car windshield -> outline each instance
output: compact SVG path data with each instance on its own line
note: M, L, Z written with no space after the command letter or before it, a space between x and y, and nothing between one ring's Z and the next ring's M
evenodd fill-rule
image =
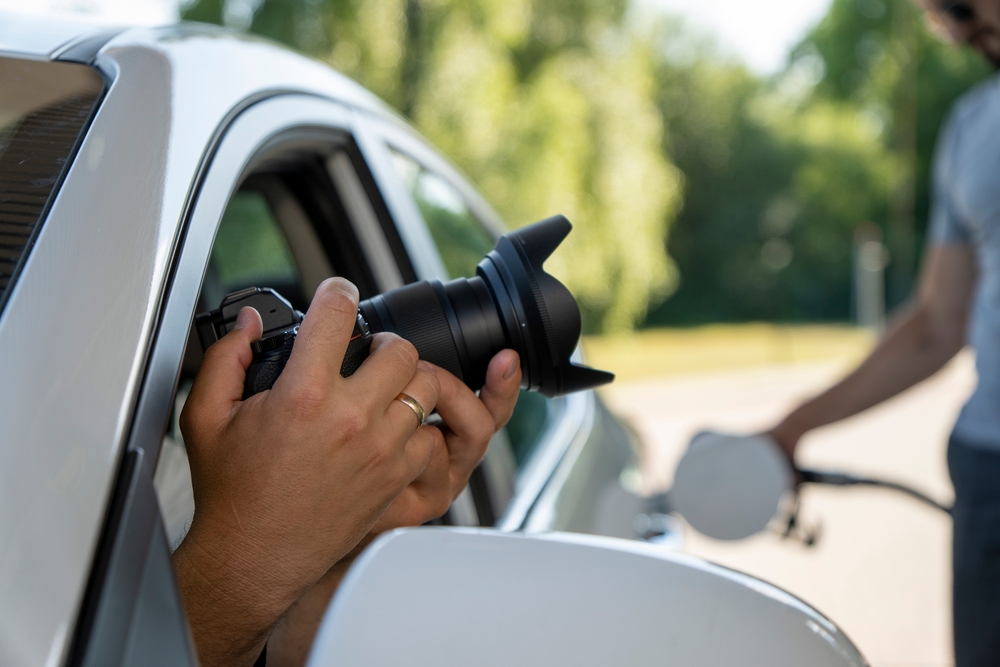
M0 58L0 313L3 308L40 227L47 209L72 158L76 147L104 91L104 80L92 67L76 64Z

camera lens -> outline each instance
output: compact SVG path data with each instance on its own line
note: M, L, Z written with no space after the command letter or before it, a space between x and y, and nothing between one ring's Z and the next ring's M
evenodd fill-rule
M476 277L443 283L437 280L423 281L401 287L361 302L360 309L372 330L393 332L410 341L423 359L449 370L474 390L483 386L489 361L499 351L508 347L520 353L523 387L553 397L611 382L614 374L574 364L570 359L578 343L581 327L579 307L567 288L541 268L544 262L570 232L572 226L564 216L556 216L502 236L496 247L478 264Z

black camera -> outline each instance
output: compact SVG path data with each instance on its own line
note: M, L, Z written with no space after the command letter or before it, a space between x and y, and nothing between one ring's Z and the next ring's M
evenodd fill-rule
M581 329L580 311L574 298L565 286L541 268L544 262L568 234L572 226L564 216L555 216L502 236L495 247L477 266L477 276L468 279L419 281L389 291L361 302L352 338L340 372L346 378L368 357L372 332L391 331L410 341L423 359L450 371L475 391L483 386L489 361L499 351L510 347L520 354L523 388L554 397L612 382L614 374L575 364L570 359L578 343ZM241 307L254 306L263 320L263 336L253 344L254 359L247 373L244 398L271 387L288 359L303 315L272 289L252 287L226 296L219 309L196 316L196 326L202 346L206 348L231 330Z

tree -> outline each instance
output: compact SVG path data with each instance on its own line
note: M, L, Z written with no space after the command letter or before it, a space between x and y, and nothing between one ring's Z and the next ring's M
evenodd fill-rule
M717 321L846 319L849 309L851 240L856 221L884 216L888 158L871 130L858 122L855 108L832 102L804 104L815 76L800 66L773 81L759 80L741 65L721 59L709 44L698 47L679 62L667 50L659 68L660 107L670 131L664 148L684 174L684 206L672 229L669 248L678 265L681 278L678 293L650 314L647 324L690 324ZM661 42L672 50L683 37L683 28L675 23L664 25Z
M581 301L587 330L627 329L644 316L649 302L667 294L675 282L675 272L665 252L666 233L679 201L679 174L660 150L663 127L654 99L653 55L647 43L637 37L628 19L625 0L511 0L388 0L374 4L344 0L264 0L251 8L248 29L325 59L396 107L465 171L508 222L525 223L559 212L568 216L577 228L547 267L568 284ZM217 0L198 0L183 15L221 23L229 9Z
M882 221L893 255L890 278L890 302L897 304L907 297L912 288L915 265L924 234L930 205L929 190L930 168L940 125L954 100L991 72L982 58L967 48L946 44L931 29L911 0L834 0L828 14L795 50L791 61L818 58L824 72L814 92L815 100L833 100L854 105L883 126L882 143L897 161L897 174L891 186L888 216Z
M828 14L793 52L786 70L765 81L717 55L710 44L696 45L679 54L677 44L692 43L690 35L675 21L660 28L659 104L668 129L664 148L684 175L683 209L673 225L668 246L680 272L678 293L648 315L647 324L674 324L729 320L844 320L849 319L852 239L856 225L869 220L881 226L892 250L890 305L897 304L908 296L929 207L928 176L939 125L954 99L989 73L987 66L967 50L944 44L928 30L908 0L834 0Z

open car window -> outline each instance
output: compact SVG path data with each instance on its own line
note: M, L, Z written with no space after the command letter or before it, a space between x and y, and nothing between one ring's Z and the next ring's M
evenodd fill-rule
M258 189L246 187L234 194L226 209L213 247L203 293L208 304L218 303L226 294L254 285L268 285L284 293L295 291L297 299L302 300L299 269L292 254L289 244L265 195Z
M369 203L370 217L359 222L349 211L357 208L357 201L345 206L342 195L351 187L362 187L355 157L348 155L349 136L339 138L345 148L321 145L311 152L298 146L284 155L280 150L245 177L226 205L211 250L199 299L198 312L216 308L227 294L253 286L272 288L291 302L294 307L305 312L320 282L338 274L355 283L364 299L377 291L375 273L356 228L363 223L378 225L373 204ZM171 422L163 441L155 482L170 544L174 548L181 542L190 524L194 509L188 460L177 420L203 356L198 338L192 331L186 351ZM353 170L351 183L336 183L348 167ZM394 262L390 249L379 256L383 262ZM369 236L383 233L378 228L368 231ZM400 268L393 264L392 268L399 275Z

